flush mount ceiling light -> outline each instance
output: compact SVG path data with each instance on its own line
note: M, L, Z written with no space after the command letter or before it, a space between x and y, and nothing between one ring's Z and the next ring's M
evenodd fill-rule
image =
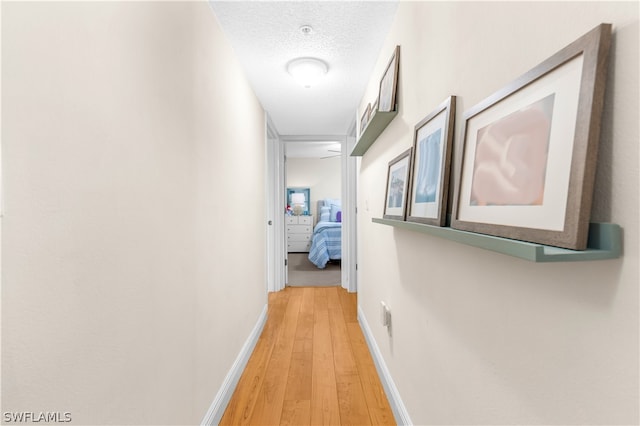
M306 88L310 87L319 81L328 71L328 65L323 61L316 58L298 58L291 61L287 64L287 71L293 78Z

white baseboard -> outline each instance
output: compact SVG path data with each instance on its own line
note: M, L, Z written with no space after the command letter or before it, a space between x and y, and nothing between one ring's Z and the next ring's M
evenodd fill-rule
M366 341L374 361L375 366L387 396L397 424L400 425L412 425L412 421L406 408L403 403L398 390L395 385L377 344L376 343L368 323L360 306L358 306L358 319Z
M226 376L223 383L201 423L202 426L213 426L218 425L230 400L249 359L258 340L261 334L267 319L267 305L265 304L256 324Z

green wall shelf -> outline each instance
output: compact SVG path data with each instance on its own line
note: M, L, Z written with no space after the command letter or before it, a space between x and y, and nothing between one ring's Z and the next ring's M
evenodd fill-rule
M350 155L353 156L363 156L364 154L388 125L395 117L398 113L397 106L395 111L385 112L376 111L354 147Z
M591 223L589 228L588 247L585 251L572 250L487 235L459 230L448 227L440 227L411 222L387 219L373 218L372 222L376 223L428 234L464 244L493 251L534 262L560 262L600 260L617 258L621 256L621 229L619 225L608 223Z

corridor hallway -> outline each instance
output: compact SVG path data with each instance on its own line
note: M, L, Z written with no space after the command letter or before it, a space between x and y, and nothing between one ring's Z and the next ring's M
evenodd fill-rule
M323 424L330 425L389 425L396 424L357 319L356 295L338 287L288 287L282 291L269 294L268 318L262 334L221 420L220 425L244 424L257 425L289 424L296 425Z

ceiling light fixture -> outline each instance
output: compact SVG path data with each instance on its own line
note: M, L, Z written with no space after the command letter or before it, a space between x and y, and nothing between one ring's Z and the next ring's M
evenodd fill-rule
M298 58L291 61L287 64L287 70L289 74L305 88L309 88L320 80L328 71L328 65L322 60L315 58Z
M300 29L301 33L305 35L309 35L313 32L313 28L309 25L304 25L300 27Z

